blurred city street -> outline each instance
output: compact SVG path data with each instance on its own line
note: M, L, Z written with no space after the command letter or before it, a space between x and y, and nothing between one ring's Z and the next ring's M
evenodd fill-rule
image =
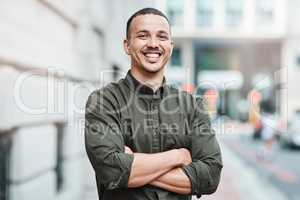
M266 185L260 185L263 191L267 192L267 185L271 185L275 190L287 199L295 200L299 198L300 193L299 189L300 185L300 171L299 167L300 161L297 157L298 157L299 151L286 149L276 145L274 148L274 152L271 158L262 159L260 153L261 155L262 144L256 141L253 141L252 138L246 137L240 137L242 138L230 139L226 139L224 142L232 151L236 153L239 159L241 159L244 164L256 172L257 178L255 182L253 186L257 183L261 181L265 181ZM243 179L242 175L240 179ZM276 199L277 194L274 198Z
M263 144L261 141L253 140L252 135L245 131L245 126L241 125L235 125L237 131L229 133L222 133L218 135L221 143L221 148L223 153L224 165L224 170L222 176L220 185L216 193L210 196L204 196L204 199L210 200L229 199L235 199L233 200L243 199L247 200L254 199L262 200L266 199L291 200L299 199L300 193L299 189L300 185L300 170L299 166L300 162L298 149L292 149L284 148L277 144L275 145L273 154L271 158L262 158L262 152Z

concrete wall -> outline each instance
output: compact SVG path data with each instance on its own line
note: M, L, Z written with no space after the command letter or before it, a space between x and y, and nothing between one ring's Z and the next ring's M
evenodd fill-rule
M11 139L12 144L10 149L7 153L9 157L8 163L0 163L0 166L8 166L7 171L9 175L7 182L8 194L0 198L6 200L45 199L50 200L59 199L63 200L72 199L97 199L97 194L94 173L85 153L84 144L84 108L87 97L95 89L112 80L111 66L116 63L124 73L129 69L129 60L123 52L122 41L125 36L126 19L139 8L153 5L153 1L139 0L131 1L107 0L28 0L24 1L14 0L2 0L0 8L0 102L1 109L0 116L0 134Z

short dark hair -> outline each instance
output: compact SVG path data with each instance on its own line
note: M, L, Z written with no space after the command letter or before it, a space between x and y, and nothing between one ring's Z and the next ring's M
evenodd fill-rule
M159 10L155 8L153 8L147 7L149 8L144 8L134 13L128 20L126 26L126 36L127 40L129 38L129 34L130 26L132 22L133 19L138 16L143 15L150 14L157 15L161 16L165 18L169 24L170 26L170 23L167 17L164 13Z

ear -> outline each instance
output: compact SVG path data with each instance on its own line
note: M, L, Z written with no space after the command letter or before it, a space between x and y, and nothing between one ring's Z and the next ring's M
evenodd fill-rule
M123 44L124 51L125 51L127 55L130 55L130 45L128 39L124 39Z

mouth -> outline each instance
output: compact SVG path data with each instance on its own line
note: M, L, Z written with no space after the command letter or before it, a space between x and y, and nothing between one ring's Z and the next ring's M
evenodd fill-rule
M158 61L162 54L161 52L156 51L154 52L143 52L143 54L146 58L148 62L153 63L154 63Z

